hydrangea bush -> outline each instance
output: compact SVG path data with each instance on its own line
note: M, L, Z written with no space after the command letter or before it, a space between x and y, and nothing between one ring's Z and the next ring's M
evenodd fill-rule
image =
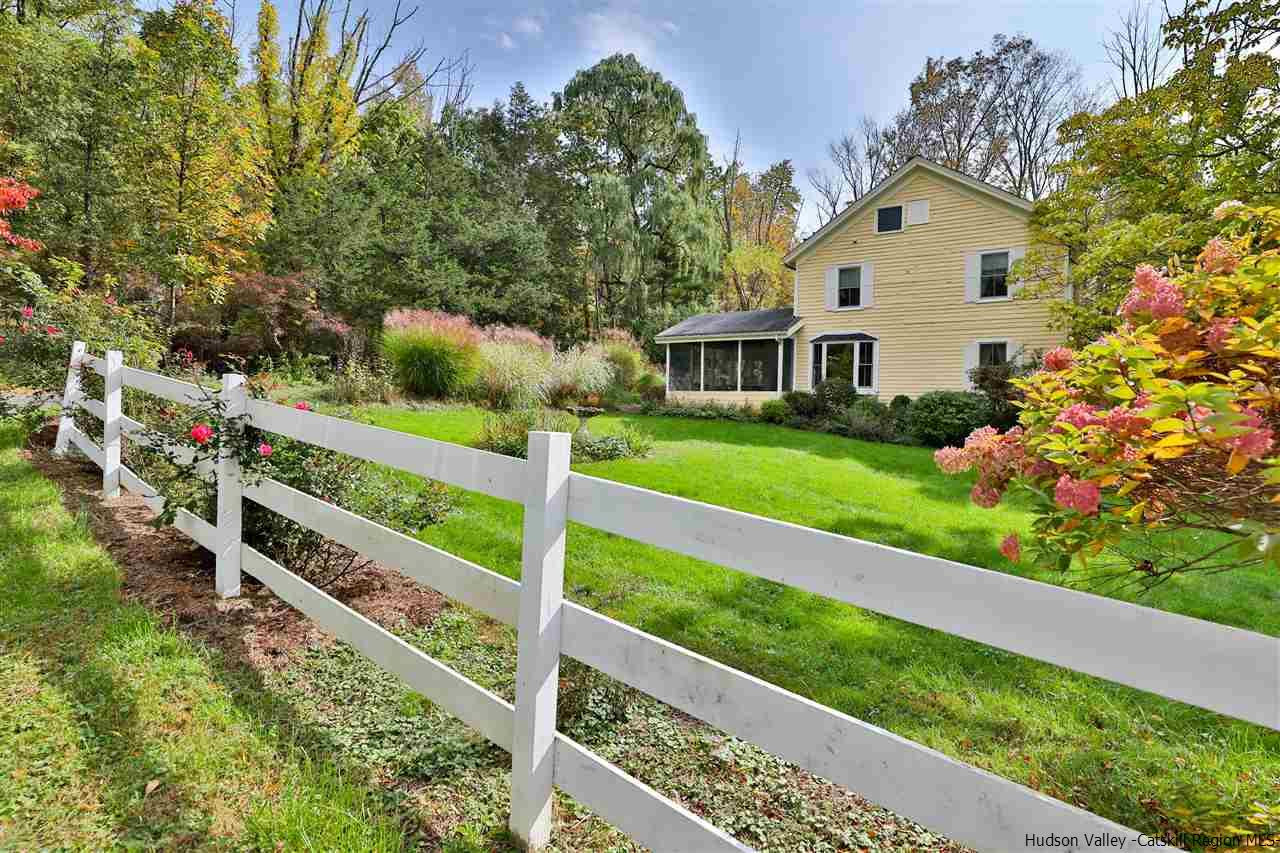
M1225 223L1223 235L1210 241L1190 266L1174 258L1163 271L1144 265L1135 269L1131 290L1120 308L1121 327L1076 352L1062 347L1046 353L1041 371L1014 381L1025 395L1018 425L1003 433L989 426L972 432L962 445L938 450L934 460L945 473L977 472L971 499L980 506L993 507L1014 487L1029 495L1035 506L1033 557L1063 569L1095 563L1137 571L1145 583L1187 571L1217 571L1265 562L1280 564L1280 457L1275 454L1280 420L1280 208L1225 203L1214 214ZM1000 547L1007 558L1020 560L1023 543L1013 534Z

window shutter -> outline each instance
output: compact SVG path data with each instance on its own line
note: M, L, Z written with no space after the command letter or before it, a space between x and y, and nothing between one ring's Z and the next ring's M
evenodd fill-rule
M978 302L980 297L981 253L973 252L966 255L965 268L965 302Z
M838 304L838 300L837 296L839 269L835 266L827 267L825 278L825 305L827 310L834 310Z
M927 224L930 219L929 201L927 199L909 202L907 206L907 225L914 225Z
M874 304L874 265L871 261L862 263L861 280L860 306L865 308L870 307Z
M979 343L976 341L967 345L965 350L963 382L963 387L972 390L973 387L969 372L978 366L979 356Z
M1009 339L1006 342L1007 359L1012 363L1020 364L1028 359L1026 354L1019 355L1021 344L1015 340Z
M1009 248L1009 262L1011 271L1016 263L1025 256L1026 251L1026 247ZM1011 297L1016 295L1017 291L1021 289L1021 284L1014 284L1011 276L1008 290Z

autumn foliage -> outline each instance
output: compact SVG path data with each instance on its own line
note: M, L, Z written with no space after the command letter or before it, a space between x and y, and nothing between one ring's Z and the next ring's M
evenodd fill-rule
M1019 424L1003 434L989 426L972 433L963 446L942 448L934 457L946 473L978 472L971 499L983 507L995 506L1012 487L1026 491L1036 503L1035 554L1068 569L1074 556L1082 567L1106 556L1152 580L1189 570L1215 571L1265 561L1280 562L1280 457L1276 453L1280 415L1280 207L1248 207L1231 201L1220 206L1214 216L1227 223L1223 236L1210 241L1189 267L1172 258L1165 270L1139 265L1119 312L1121 327L1077 351L1061 348L1046 353L1042 370L1016 382L1025 395ZM1013 536L1001 546L1007 558L1020 560L1022 544Z
M39 251L42 247L38 241L21 236L13 232L8 214L26 209L30 201L39 196L39 191L27 184L18 181L10 177L0 177L0 242L27 251Z

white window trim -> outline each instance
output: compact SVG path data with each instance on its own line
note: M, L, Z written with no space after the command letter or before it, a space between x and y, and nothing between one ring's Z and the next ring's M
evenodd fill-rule
M993 248L977 250L978 260L978 289L976 303L995 303L1012 301L1014 297L1008 280L1014 260L1014 248ZM1007 252L1008 258L1008 263L1006 271L1006 295L1002 296L981 297L981 287L982 271L981 266L983 257L989 254L998 254ZM987 342L1000 342L998 341L983 341Z
M899 203L889 204L876 207L874 213L874 233L879 234L896 234L904 232L907 228L906 215L906 203ZM879 227L879 212L884 209L892 208L897 207L901 209L901 223L900 228L894 230L882 231Z
M863 262L837 265L837 275L835 299L835 305L828 310L836 313L866 310L869 306L865 305L865 269L867 262ZM839 270L859 268L859 305L839 307Z
M855 389L860 393L878 394L880 366L880 340L871 335L872 341L858 341L836 342L838 344L849 344L854 345L853 383ZM873 344L873 386L857 386L858 369L860 364L860 348L858 344L868 342ZM821 381L826 381L827 375L828 346L831 342L821 342ZM871 334L860 330L850 330L848 331L824 331L823 334Z

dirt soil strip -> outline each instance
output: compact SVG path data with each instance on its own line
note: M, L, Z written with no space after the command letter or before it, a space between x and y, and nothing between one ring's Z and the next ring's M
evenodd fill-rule
M259 669L276 669L289 665L292 651L334 642L331 636L247 575L241 598L222 600L214 596L214 556L172 528L157 529L152 522L154 515L139 497L123 491L120 498L102 501L100 471L87 462L53 458L45 447L35 446L25 454L33 467L63 488L65 506L74 514L85 513L95 539L107 550L124 574L123 593L126 598L143 604L186 632L225 651L232 660ZM341 580L325 591L389 630L407 622L416 627L428 626L448 602L439 593L419 585L393 570L375 564Z

